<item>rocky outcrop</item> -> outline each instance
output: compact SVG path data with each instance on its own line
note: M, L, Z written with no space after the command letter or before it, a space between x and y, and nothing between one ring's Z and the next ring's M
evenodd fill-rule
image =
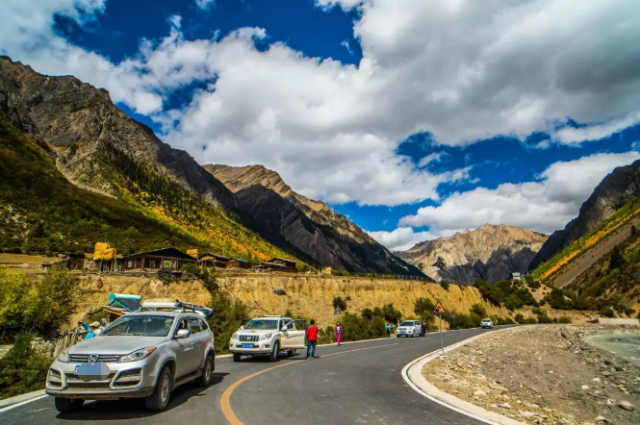
M603 179L586 202L581 207L578 217L567 224L564 229L554 232L543 246L530 264L530 270L534 269L588 233L600 223L608 218L623 206L640 196L640 161L636 161L631 165L617 168Z
M493 282L510 278L512 272L526 273L531 261L547 238L545 235L509 226L497 226L488 224L475 230L456 234L450 237L446 237L420 243L407 251L397 253L397 255L421 269L426 275L437 281L443 281L457 283L472 284L479 278L489 282Z
M228 189L207 172L186 152L172 148L158 139L150 128L132 119L114 105L108 92L84 83L73 76L51 77L37 73L29 67L5 57L0 57L0 107L14 126L26 132L53 156L59 169L72 182L80 187L113 196L117 195L116 189L111 185L109 176L101 170L98 154L99 146L104 143L114 147L137 161L152 166L188 190L205 198L214 205L235 208L235 199Z
M227 186L236 196L239 210L245 222L265 238L275 244L288 247L318 265L357 272L365 272L421 275L420 271L395 256L345 217L335 212L324 203L311 200L293 191L282 179L279 174L262 166L232 167L224 165L204 165L206 169Z

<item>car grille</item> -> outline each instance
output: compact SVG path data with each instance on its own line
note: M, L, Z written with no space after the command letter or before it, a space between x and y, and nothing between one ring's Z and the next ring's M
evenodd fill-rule
M83 392L96 392L107 391L111 390L109 382L90 382L88 383L68 383L67 390L73 390Z
M259 340L259 336L257 335L240 335L239 340L239 341L244 342L258 342Z
M70 354L70 363L86 363L90 361L89 359L90 355L88 354ZM112 363L117 362L121 356L119 355L105 354L103 355L98 355L97 362Z

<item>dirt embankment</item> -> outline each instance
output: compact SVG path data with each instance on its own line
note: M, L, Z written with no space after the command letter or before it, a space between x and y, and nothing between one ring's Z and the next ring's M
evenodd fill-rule
M334 311L332 304L334 297L349 298L347 312L360 314L366 308L380 307L391 303L407 317L416 316L413 312L416 298L425 297L441 301L448 310L467 313L473 305L479 303L484 305L490 315L505 317L514 315L505 309L496 307L484 302L476 288L451 285L447 291L438 284L408 281L305 277L267 276L246 277L220 277L217 283L235 297L247 304L253 314L284 314L288 309L293 314L316 319L321 326L328 326L335 320ZM91 308L96 308L107 303L109 293L141 294L143 298L153 298L168 297L205 305L209 302L210 296L199 281L173 283L164 285L158 280L138 277L118 276L100 276L91 275L80 277L81 302L75 320L79 320Z
M483 301L480 293L475 287L451 285L447 291L438 284L398 280L373 280L335 277L331 278L274 276L249 276L233 277L223 276L218 278L219 285L248 306L252 315L267 314L283 314L288 310L295 315L316 319L321 327L333 324L335 318L332 304L334 297L349 298L347 312L358 314L367 308L373 309L390 303L404 314L405 318L414 317L414 305L416 298L428 298L441 301L448 312L468 313L472 306L479 303L486 308L488 315L500 317L513 317L516 312L493 306ZM210 296L199 281L173 283L165 285L158 280L139 277L89 275L80 277L81 302L73 323L83 317L89 310L106 304L110 293L140 294L144 299L153 298L173 298L204 305L209 304ZM548 310L549 317L571 316L574 322L586 321L584 313ZM532 316L531 308L519 312L526 316Z
M601 331L614 331L611 326L585 325L553 326L549 325L511 329L485 337L450 353L443 359L437 359L427 364L423 371L424 377L440 389L488 410L492 410L517 420L534 424L587 424L604 423L624 425L640 424L640 368L608 352L594 348L580 340L585 334ZM626 403L630 404L634 410L626 410L619 405Z

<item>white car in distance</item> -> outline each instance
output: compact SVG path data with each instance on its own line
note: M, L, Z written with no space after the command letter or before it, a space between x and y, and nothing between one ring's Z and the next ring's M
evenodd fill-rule
M481 321L481 328L484 329L489 328L487 329L492 329L494 326L494 324L490 318L486 318Z
M241 361L242 356L268 356L271 361L276 361L280 352L285 351L290 356L294 356L297 350L305 348L305 320L293 320L289 317L277 316L265 316L250 320L231 336L229 349L233 355L233 362Z
M416 320L405 320L398 325L396 332L396 337L415 337L424 336L424 329L423 325L420 321Z

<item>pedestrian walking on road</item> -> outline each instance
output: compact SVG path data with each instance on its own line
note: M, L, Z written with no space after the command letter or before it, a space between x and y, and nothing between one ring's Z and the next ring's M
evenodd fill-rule
M386 331L388 338L390 338L392 330L392 326L391 324L387 322L386 327Z
M317 358L315 354L316 350L317 341L318 329L315 324L315 320L310 320L310 326L306 329L307 349L307 354L306 359L313 358Z
M339 320L335 326L335 330L337 339L337 345L340 346L341 344L341 339L342 335L343 327L340 321Z

